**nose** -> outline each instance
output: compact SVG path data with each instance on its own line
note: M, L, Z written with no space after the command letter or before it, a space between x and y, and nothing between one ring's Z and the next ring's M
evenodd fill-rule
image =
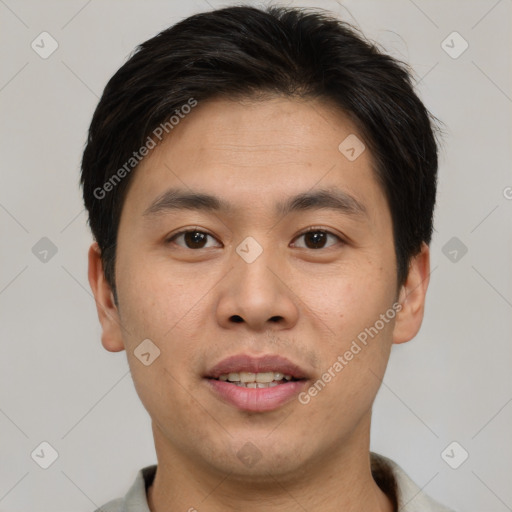
M249 258L245 259L236 252L233 256L233 267L220 284L220 294L216 311L218 323L225 328L233 328L234 324L240 324L245 323L247 327L256 332L268 331L270 329L290 329L297 323L299 314L298 299L290 285L285 259L269 249L265 249L253 260Z

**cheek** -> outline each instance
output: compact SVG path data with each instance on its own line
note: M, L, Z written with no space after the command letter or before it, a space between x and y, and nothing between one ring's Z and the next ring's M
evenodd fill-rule
M393 307L395 295L395 276L382 261L369 261L359 266L353 265L340 279L333 279L325 283L322 294L323 313L332 332L317 348L323 352L322 357L323 367L321 371L317 403L328 409L342 421L344 416L361 415L371 406L385 371L392 343L392 336L396 313ZM346 404L350 404L351 410L347 409Z
M341 432L348 432L366 416L371 408L381 384L389 358L393 325L392 319L379 330L380 324L375 327L375 318L370 314L364 314L357 320L358 325L352 322L350 326L346 323L340 329L341 334L331 346L325 348L323 356L324 365L316 379L302 396L302 403L311 408L308 413L311 417L315 413L320 418L328 411L329 421L322 421L322 428L335 438ZM367 322L361 318L373 319Z
M185 382L178 373L177 369L172 366L168 351L164 350L160 356L149 366L143 366L133 357L130 362L130 366L135 389L143 405L155 423L176 446L189 436L199 440L205 434L200 430L205 421L205 413L194 398L194 390L188 390ZM215 421L210 428L218 435L222 434L221 429L217 432ZM181 365L185 364L181 361Z
M306 305L319 316L330 329L330 334L340 342L345 343L355 337L366 328L371 326L388 310L392 307L395 296L395 277L380 261L367 264L353 263L340 268L338 272L321 278L303 280L302 287L299 295ZM385 328L380 328L389 336L388 323Z
M172 332L181 328L197 313L197 306L208 288L207 280L198 279L196 275L190 278L190 271L187 277L174 272L169 262L162 258L126 257L120 261L116 273L121 314L126 329L138 337L142 336L164 341L168 337L172 336Z
M208 279L198 279L197 274L187 273L187 277L174 272L167 261L136 256L131 259L120 260L117 272L120 315L123 327L122 333L130 365L135 380L140 383L137 387L139 394L145 394L144 389L149 391L163 386L162 382L166 382L165 388L175 389L181 387L173 378L183 374L183 368L193 367L194 358L202 348L200 344L202 333L204 336L204 322L205 308L209 308L209 302L204 300L206 292L213 286ZM158 358L149 367L145 367L135 356L134 352L144 339L149 339L158 347L159 353ZM151 401L152 397L148 396L142 402Z

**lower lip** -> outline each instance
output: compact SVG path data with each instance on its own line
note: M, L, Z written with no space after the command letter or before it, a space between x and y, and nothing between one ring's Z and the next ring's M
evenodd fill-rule
M306 384L305 380L297 381L291 381L271 387L265 388L247 388L228 383L229 382L212 379L207 380L212 389L225 401L241 410L257 412L262 412L274 410L280 407L299 394Z

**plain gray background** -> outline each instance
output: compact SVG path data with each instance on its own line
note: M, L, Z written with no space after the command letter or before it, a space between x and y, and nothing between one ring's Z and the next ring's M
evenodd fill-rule
M91 242L78 184L79 168L86 132L103 87L136 45L189 14L234 3L211 1L28 1L0 0L0 47L2 67L0 76L1 156L0 218L1 232L0 293L1 328L0 389L0 510L13 512L88 511L126 492L140 467L156 462L148 416L136 396L124 352L113 354L102 349L96 311L87 280L87 250ZM457 510L468 512L504 512L512 509L512 443L510 435L512 420L511 338L512 318L512 208L511 137L512 89L511 66L512 0L453 1L334 1L286 2L290 5L321 6L359 27L393 55L409 62L414 69L419 93L429 109L445 123L434 239L431 246L433 270L422 331L412 342L394 347L388 371L374 408L372 449L396 460L427 493ZM42 469L30 455L45 440L58 452L58 459L47 469ZM44 60L30 45L45 30L58 42L58 49ZM48 238L58 251L53 254L42 237ZM464 449L470 456L456 469L451 468L463 459ZM455 440L458 444L443 452Z

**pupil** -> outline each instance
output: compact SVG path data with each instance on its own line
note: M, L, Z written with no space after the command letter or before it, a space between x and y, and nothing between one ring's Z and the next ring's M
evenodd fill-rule
M322 246L325 241L326 235L325 233L317 231L313 232L311 232L306 234L305 238L307 247L310 248L317 248L320 246ZM308 240L312 240L312 244L308 244Z
M205 233L197 232L187 232L189 233L185 233L185 240L188 246L192 245L195 248L202 248L204 244L205 243L201 243L204 242L206 238L206 234Z
M318 231L314 231L305 234L306 245L310 248L317 248L322 247L325 242L326 238L326 234L322 232ZM206 239L206 234L199 232L189 232L185 234L185 240L188 246L192 246L195 248L202 248Z

